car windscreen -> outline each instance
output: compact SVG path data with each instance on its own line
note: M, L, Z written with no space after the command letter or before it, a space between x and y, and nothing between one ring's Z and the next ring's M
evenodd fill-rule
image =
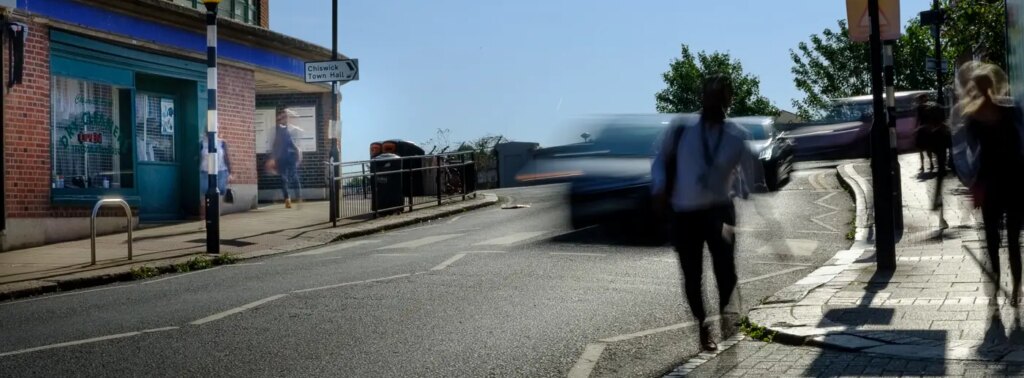
M590 149L596 154L607 155L654 155L656 143L667 127L628 124L609 126L603 129L594 139Z
M835 101L820 121L829 122L847 122L860 121L866 116L872 113L872 102Z
M751 140L765 140L770 138L770 131L768 130L768 126L762 123L744 122L737 122L737 124L749 133Z

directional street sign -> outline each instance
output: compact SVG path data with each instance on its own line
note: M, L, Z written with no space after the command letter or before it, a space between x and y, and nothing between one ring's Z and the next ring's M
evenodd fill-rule
M871 15L868 14L868 0L847 0L847 9L849 36L850 39L857 42L867 42L870 38L870 34ZM881 36L881 40L898 40L901 34L900 21L900 7L899 0L879 0L879 20Z
M351 81L358 80L358 59L353 59L349 60L305 62L305 82L309 83L343 81Z
M936 58L926 58L926 71L934 72L936 69ZM949 70L948 66L949 60L942 60L941 66L942 72L948 72Z

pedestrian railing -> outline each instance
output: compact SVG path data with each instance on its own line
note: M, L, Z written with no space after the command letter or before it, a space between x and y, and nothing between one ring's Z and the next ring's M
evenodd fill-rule
M336 226L339 219L372 219L384 215L414 210L427 204L441 205L446 201L457 199L465 200L469 195L475 196L476 174L473 151L405 157L380 157L372 160L349 162L324 162L328 170L330 210L329 220Z
M96 220L99 210L105 205L119 205L124 209L125 213L127 228L127 244L128 260L133 260L133 254L132 212L128 203L124 200L120 198L108 198L97 201L93 208L90 220L91 240L91 265L95 265L97 260L96 253L96 241L97 235L96 224Z

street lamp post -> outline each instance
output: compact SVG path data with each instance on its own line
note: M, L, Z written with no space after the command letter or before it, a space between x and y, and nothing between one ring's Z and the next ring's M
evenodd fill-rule
M207 42L207 131L208 153L207 160L208 182L208 189L205 195L206 241L207 253L214 254L220 254L219 210L218 167L219 158L217 149L216 136L218 128L217 95L217 16L220 0L202 0L206 8Z

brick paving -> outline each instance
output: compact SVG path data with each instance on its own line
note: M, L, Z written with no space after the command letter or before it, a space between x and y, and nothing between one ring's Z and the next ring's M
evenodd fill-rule
M981 361L941 360L925 360L880 356L866 353L837 351L811 347L799 347L749 340L743 340L711 360L684 374L681 370L668 373L665 377L756 377L760 378L772 376L791 377L881 377L921 376L938 377L1000 377L1024 375L1024 364L1017 364Z
M775 338L797 346L770 344L744 340L705 363L684 365L669 376L744 376L748 375L807 376L1024 376L1024 329L1020 310L1008 306L1006 298L1010 290L1010 280L1004 242L1001 287L998 293L990 292L991 274L976 213L965 190L951 174L944 182L942 215L950 227L940 230L938 212L931 211L931 199L935 184L934 175L919 174L917 154L900 157L904 232L897 246L897 268L894 272L876 271L873 244L868 240L858 240L849 250L838 252L834 258L804 279L776 294L750 313L751 320L781 334ZM845 168L847 182L860 187L860 202L870 202L870 169L865 162ZM857 211L871 218L871 211ZM858 219L858 227L865 223Z

